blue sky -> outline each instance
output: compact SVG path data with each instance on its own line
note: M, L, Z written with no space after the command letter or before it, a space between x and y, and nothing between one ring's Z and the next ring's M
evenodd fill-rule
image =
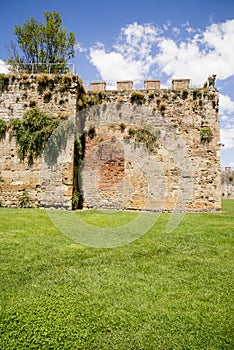
M222 167L229 166L234 167L234 0L198 0L194 1L166 0L162 1L152 0L137 1L133 0L98 0L81 1L77 0L42 0L38 1L26 0L2 0L0 6L1 11L0 34L0 59L5 60L9 57L6 47L14 37L14 24L23 25L24 21L32 17L43 22L43 11L58 11L67 30L75 32L77 41L76 56L72 61L76 66L76 72L88 87L89 81L106 80L110 88L116 80L129 79L140 82L148 78L161 79L161 86L170 87L171 78L190 78L192 86L201 87L209 74L217 74L217 80L216 85L220 94L220 107L221 139L224 145L221 150L221 157Z

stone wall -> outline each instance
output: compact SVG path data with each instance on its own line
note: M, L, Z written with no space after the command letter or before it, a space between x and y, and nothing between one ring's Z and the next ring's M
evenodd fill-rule
M190 211L206 211L219 210L221 206L221 188L218 103L218 93L215 88L189 89L189 79L173 80L172 89L160 89L160 80L144 81L144 90L132 90L134 82L128 81L117 82L117 90L107 91L105 82L93 83L87 95L80 81L76 76L32 75L10 76L1 84L0 99L0 118L8 122L17 117L21 117L27 109L36 106L41 110L62 120L74 117L72 122L80 124L80 134L84 136L85 143L84 156L79 173L79 187L83 196L83 204L85 208L103 208ZM44 156L36 160L31 168L26 162L20 162L14 137L8 131L0 143L0 178L1 204L5 206L18 206L23 193L27 191L33 206L42 205L48 207L56 207L71 208L74 182L74 133L68 135L66 148L62 149L55 164L47 164ZM92 96L90 104L99 103L98 105L81 110Z
M84 130L88 134L89 128L95 128L95 136L86 139L86 151L82 171L83 185L84 207L107 208L170 210L183 210L200 211L219 210L221 206L221 189L219 132L220 128L218 114L218 94L216 89L188 89L189 80L182 82L180 79L178 88L170 89L126 90L124 86L116 91L106 91L101 105L92 109L86 114ZM145 130L153 135L158 135L157 144L152 150L143 141L130 136L133 128ZM208 129L209 136L205 135Z
M9 129L5 136L0 142L0 201L3 206L15 207L19 206L20 200L26 191L30 201L29 205L36 206L41 205L71 208L71 203L73 179L73 135L68 139L67 148L61 151L57 163L52 165L45 164L44 158L35 159L33 165L29 166L27 160L21 162L17 154L17 148L16 141ZM14 118L22 118L24 112L32 107L36 107L41 111L54 116L62 120L76 116L76 109L77 93L82 85L77 76L69 75L64 75L58 76L45 74L25 75L20 76L10 75L6 75L1 85L0 94L0 119L4 120L9 123Z
M17 117L21 117L25 111L31 107L36 106L42 111L60 118L67 118L76 114L76 108L77 90L81 83L81 82L76 75L63 75L41 74L34 74L30 75L26 74L20 75L15 75L6 75L5 78L0 85L0 119L6 120L10 120Z
M225 168L221 173L222 192L222 197L225 198L234 198L234 170L230 167L225 167Z
M40 169L40 161L36 160L33 167L28 166L27 162L22 163L19 158L17 154L17 148L15 140L8 132L5 138L0 141L0 202L2 206L13 207L18 207L21 199L25 191L29 194L30 201L29 205L36 205L40 204L40 181L39 177Z

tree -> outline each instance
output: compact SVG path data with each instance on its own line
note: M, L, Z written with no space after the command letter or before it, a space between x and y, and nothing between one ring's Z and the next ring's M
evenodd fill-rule
M71 32L67 34L66 28L62 26L62 20L58 12L44 12L45 24L39 22L33 18L25 21L23 27L15 25L14 33L17 37L18 47L23 55L22 58L18 52L17 46L13 41L9 49L10 54L10 58L8 62L12 67L19 65L23 71L31 70L32 62L34 67L36 67L37 71L47 71L49 64L51 73L63 73L67 71L67 63L70 58L74 57L75 52L74 47L76 42L75 38L75 34Z

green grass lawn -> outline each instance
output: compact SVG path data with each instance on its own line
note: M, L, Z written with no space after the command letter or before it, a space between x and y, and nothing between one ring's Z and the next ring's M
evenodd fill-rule
M156 225L146 234L137 240L121 247L110 249L91 248L77 244L61 233L53 226L45 211L40 209L0 209L0 350L29 349L95 349L178 350L182 349L195 350L206 350L233 349L233 261L234 205L234 200L224 200L222 213L201 213L187 214L177 228L171 233L164 232L170 215L162 214ZM93 223L101 227L121 225L134 219L136 214L132 212L119 212L115 213L89 211L76 213L86 222Z

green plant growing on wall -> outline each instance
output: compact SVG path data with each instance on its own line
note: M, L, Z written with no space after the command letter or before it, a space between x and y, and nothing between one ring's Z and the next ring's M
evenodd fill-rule
M117 100L117 103L121 103L120 104L124 102L124 100L122 96L119 96Z
M145 102L145 98L144 94L140 91L132 91L131 96L131 103L135 103L136 104L141 105Z
M59 79L60 88L61 89L59 89L61 93L65 91L66 91L71 88L71 85L74 77L72 75L68 74L64 75L60 75L60 81Z
M160 131L158 130L157 129L154 133L150 131L145 128L133 127L135 128L130 127L128 131L128 138L133 138L136 143L140 143L144 145L149 151L153 152L156 148L158 145L158 139L160 135Z
M159 108L162 114L163 112L164 114L165 109L166 111L167 104L164 102L160 102Z
M8 86L9 82L9 76L7 74L1 73L0 74L0 91L2 91Z
M79 190L75 189L73 192L72 197L72 206L73 210L78 209L79 207L80 198L80 194Z
M96 131L95 126L90 126L90 127L87 134L89 138L93 139L96 135Z
M101 104L105 96L105 93L101 91L102 92L92 93L93 94L87 93L88 94L83 93L80 97L77 102L79 110L91 107L96 105Z
M182 99L185 100L188 98L188 91L187 90L183 90L182 95Z
M37 104L36 100L30 100L29 104L30 108L35 107L36 107Z
M55 84L56 85L60 86L60 89L64 88L63 85L63 75L59 74L52 75L44 73L42 73L36 75L36 80L38 84L38 92L41 94L47 89L51 91L55 88Z
M119 128L122 133L125 131L126 127L126 126L123 122L119 124Z
M0 141L5 137L7 129L7 125L6 121L5 121L1 119L0 120Z
M28 164L32 166L34 159L41 155L43 149L47 141L52 133L59 124L59 120L40 111L35 107L24 113L22 119L18 118L14 119L11 124L12 129L18 146L17 152L20 159L22 161L27 157Z
M46 93L45 94L43 97L44 104L45 103L49 103L52 97L52 93L49 91Z
M117 109L120 110L124 101L123 97L121 96L120 95L117 99L116 104Z
M82 160L84 156L85 144L86 134L85 136L85 133L76 138L75 140L74 147L74 169L73 174L74 172L73 181L73 186L72 205L72 209L74 210L82 208L83 204L83 198L80 190L80 186L81 180L79 176L79 171Z
M28 192L24 190L19 198L19 204L20 208L27 208L31 207L31 203L30 198Z
M204 127L200 129L200 136L201 142L205 143L206 142L210 142L212 140L213 136L212 131L210 127Z
M148 94L149 103L150 102L153 100L154 100L155 94L152 92Z

